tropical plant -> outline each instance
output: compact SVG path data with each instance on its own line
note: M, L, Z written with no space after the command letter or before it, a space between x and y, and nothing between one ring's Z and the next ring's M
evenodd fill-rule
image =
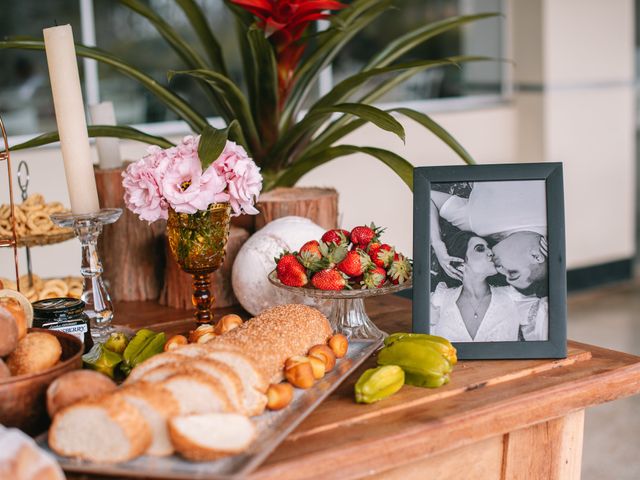
M205 13L195 0L174 0L184 13L201 44L201 51L193 47L166 21L141 0L117 0L122 4L148 20L180 57L188 69L168 72L169 79L177 75L189 76L199 84L226 124L226 128L218 130L210 126L205 118L176 93L125 61L101 49L76 44L77 54L103 63L138 82L187 123L194 132L203 134L213 159L222 151L227 138L244 146L262 170L266 189L278 186L291 186L312 169L336 158L360 152L375 158L387 165L412 189L413 165L395 153L379 148L340 144L342 138L369 122L404 139L404 128L392 114L403 115L422 125L442 140L467 163L474 163L472 157L449 133L426 114L405 107L385 111L371 104L416 74L432 68L488 59L484 57L461 56L405 62L399 61L404 55L439 35L475 21L497 15L493 13L458 16L421 26L405 33L374 54L361 71L339 82L325 95L305 107L320 73L356 35L394 6L394 0L354 0L347 5L333 0L223 0L235 16L246 87L242 89L229 76L221 45L207 22ZM172 145L171 141L124 126L89 126L89 136L105 136L136 140L166 148ZM10 38L0 41L0 47L44 51L44 42L38 39ZM58 132L50 132L15 146L14 151L58 141ZM318 32L310 26L320 19L328 20L329 28ZM380 79L373 85L369 80Z

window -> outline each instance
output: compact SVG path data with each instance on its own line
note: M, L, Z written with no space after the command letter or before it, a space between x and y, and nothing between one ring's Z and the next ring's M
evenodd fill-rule
M162 84L168 84L166 71L184 69L182 62L148 21L117 2L105 0L4 0L0 28L4 36L30 36L42 38L42 28L50 25L69 23L73 26L76 41L81 42L83 31L94 33L97 47L112 53L145 72ZM56 129L45 55L41 52L1 50L0 58L0 109L11 135L32 134ZM362 66L370 56L393 38L422 24L454 15L502 10L503 0L399 0L398 9L384 15L352 41L335 61L331 70L324 73L321 88L325 90ZM459 70L453 67L428 70L413 78L383 98L379 102L397 102L481 95L501 95L503 87L503 65L497 61L463 65ZM85 100L109 100L114 102L118 124L149 124L177 120L176 116L159 102L139 84L109 67L98 63L96 77L88 70L85 80L82 61L79 69L86 87ZM488 19L430 40L430 44L404 57L401 61L460 54L502 57L503 36L501 19ZM230 74L239 84L242 80L241 62L235 37L235 21L222 0L198 0L223 48ZM174 0L143 0L193 45L199 45L185 16ZM216 113L195 82L187 77L176 77L169 85L207 117L215 117ZM81 6L94 8L94 15L81 15Z

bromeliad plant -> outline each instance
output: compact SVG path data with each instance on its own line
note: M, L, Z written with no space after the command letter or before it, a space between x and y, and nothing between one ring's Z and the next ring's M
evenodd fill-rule
M369 122L404 139L404 128L392 114L403 115L422 125L442 140L467 163L473 163L472 158L454 138L428 115L406 108L397 108L385 111L371 104L412 76L429 69L487 58L463 56L405 62L399 61L403 56L436 36L478 20L496 15L491 13L453 17L419 27L402 35L374 54L361 71L336 84L330 91L303 110L321 72L356 35L394 6L394 0L354 0L348 4L333 0L225 0L225 4L235 15L246 87L243 91L229 76L222 48L206 19L205 13L194 0L174 0L184 13L201 43L202 51L193 47L166 21L141 0L117 0L122 4L147 19L181 58L188 69L168 72L169 79L177 75L189 76L199 83L226 124L226 129L216 130L209 126L207 120L176 93L125 61L97 48L76 44L77 54L106 64L141 84L189 125L212 148L211 157L217 158L229 139L244 147L262 171L265 189L281 186L292 186L305 174L314 168L336 158L362 152L385 163L412 189L412 165L394 152L379 148L340 144L342 138ZM137 140L165 148L173 146L167 139L146 134L129 126L89 126L90 136L108 136ZM34 39L8 39L0 42L0 48L44 50L43 41ZM12 148L27 148L57 141L58 134L52 131ZM329 21L329 28L318 33L311 26L319 20ZM381 80L371 87L371 79Z

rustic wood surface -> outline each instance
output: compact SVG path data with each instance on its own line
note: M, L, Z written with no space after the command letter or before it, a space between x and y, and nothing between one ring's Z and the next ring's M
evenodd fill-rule
M559 360L462 361L456 366L450 384L434 390L406 386L395 396L373 405L356 405L353 400L353 386L361 371L375 365L375 359L371 358L294 431L250 478L255 479L340 479L371 478L388 479L433 478L579 479L584 408L640 392L640 357L570 341L568 358ZM151 326L171 333L187 330L193 326L190 313L140 302L116 305L116 323L132 327ZM407 331L411 324L410 301L394 296L367 299L368 314L385 331ZM68 479L98 478L71 474Z
M96 184L101 208L120 208L124 211L118 221L103 228L103 233L99 238L99 250L104 269L104 277L109 283L109 291L113 299L119 301L157 300L161 291L164 269L164 234L166 222L160 220L150 225L125 207L124 202L124 190L122 184L122 176L123 168L105 170L95 169Z
M257 207L260 212L255 219L256 231L271 221L285 216L299 216L311 219L315 223L326 229L336 228L338 224L338 195L337 190L330 188L295 187L293 188L277 188L261 195Z
M214 315L217 308L227 307L238 304L231 285L231 275L233 263L240 249L249 237L249 231L232 225L229 234L224 263L211 277L211 292L214 299L213 303ZM165 244L166 265L163 286L159 301L161 305L182 309L192 308L192 276L184 272L172 256L167 241Z

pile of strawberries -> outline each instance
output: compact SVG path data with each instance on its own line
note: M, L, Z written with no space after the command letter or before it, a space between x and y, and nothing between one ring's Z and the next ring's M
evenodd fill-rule
M380 236L385 229L376 227L373 223L369 226L356 226L351 232L341 229L332 229L324 233L320 241L312 240L304 244L298 252L284 252L276 261L277 265L276 270L278 278L283 284L294 287L302 287L311 286L321 290L339 290L356 288L371 289L380 288L386 284L402 284L411 278L412 270L412 261L396 251L394 247L380 242Z

